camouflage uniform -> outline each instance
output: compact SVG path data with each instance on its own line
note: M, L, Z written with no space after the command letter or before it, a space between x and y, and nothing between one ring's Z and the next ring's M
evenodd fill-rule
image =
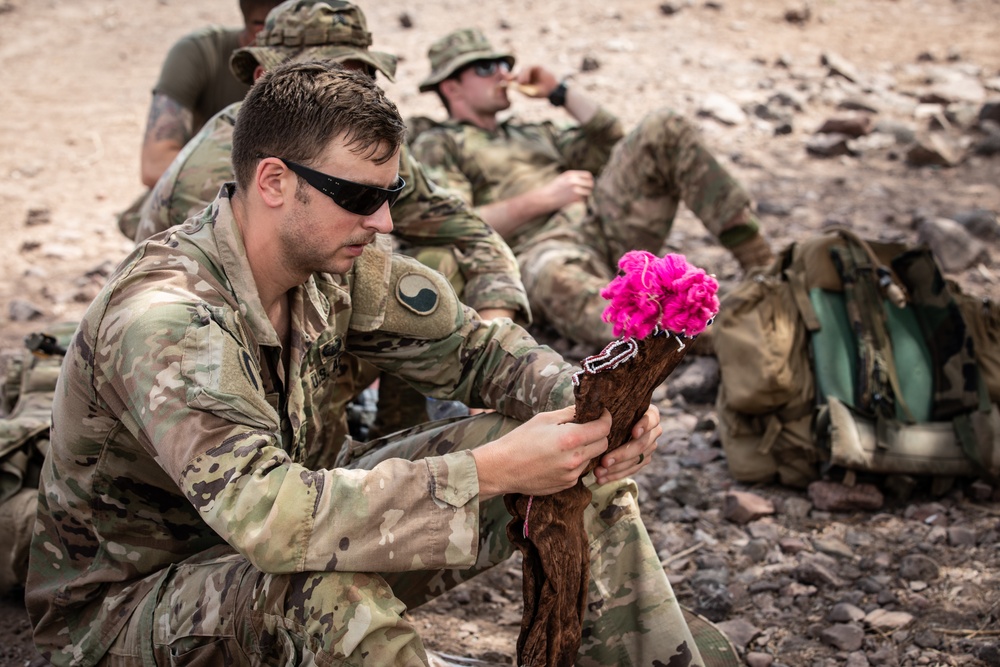
M392 210L398 250L447 275L465 303L479 311L496 308L512 310L523 322L530 322L530 313L514 256L504 240L474 214L462 200L434 186L404 146L399 171L407 185ZM271 11L255 45L236 51L230 65L236 78L250 84L258 64L268 70L285 61L318 58L359 63L393 80L396 57L369 49L372 40L364 14L357 6L342 0L312 1L292 0ZM135 238L137 242L179 223L203 209L214 199L221 184L234 179L230 158L233 126L239 109L239 102L218 113L184 148L150 193L140 213L141 218ZM404 383L386 375L380 384L379 407L374 431L385 434L428 420L425 398ZM361 377L348 382L364 389Z
M618 259L630 249L644 249L659 255L682 200L726 247L734 247L758 234L758 222L748 211L750 196L709 153L691 122L670 111L653 112L623 139L620 122L603 108L586 125L565 127L550 122L536 123L501 122L494 132L451 120L421 134L413 143L413 154L424 164L433 180L479 206L501 201L536 188L568 169L584 169L597 175L594 192L587 206L577 204L524 225L508 240L518 258L532 311L570 339L601 345L612 339L611 327L600 319L607 302L598 294L615 274Z
M392 210L394 226L393 236L397 249L446 275L467 304L475 309L504 308L514 310L526 321L530 321L527 299L512 252L500 236L475 215L461 199L442 190L428 180L421 165L414 160L407 146L402 146L399 174L407 184ZM143 208L136 238L137 242L177 224L205 208L215 197L221 184L235 177L230 158L233 130L241 103L235 103L216 115L184 148L157 183ZM382 435L428 420L425 397L395 378L385 375L380 390L376 430ZM347 401L360 391L377 376L362 364L357 371L363 375L343 380L353 393L338 396L338 400Z
M230 205L234 185L227 184L211 207L188 223L135 248L90 306L69 349L56 391L50 452L43 468L38 518L31 549L26 601L40 651L55 665L126 664L301 664L427 664L421 641L402 615L406 605L419 604L510 555L502 498L479 503L477 469L468 449L501 436L538 411L555 409L572 402L572 367L506 319L487 324L461 303L441 275L404 256L390 254L385 237L368 247L347 276L317 274L290 293L291 347L285 369L279 339L260 304ZM597 487L588 515L594 576L580 665L655 664L694 644L638 514L635 484L627 481ZM496 409L498 413L425 425L386 442L334 442L330 401L338 366L347 353L403 377L426 394Z
M626 137L617 118L602 108L586 124L523 123L510 118L491 131L466 122L449 121L424 131L412 141L413 154L424 164L433 180L478 207L516 197L547 183L566 170L587 170L597 176L594 192L586 206L578 203L528 222L507 239L518 258L533 314L549 322L560 334L572 340L601 345L613 339L611 326L600 320L607 303L599 294L616 272L618 259L628 250L641 249L660 254L681 200L704 222L708 230L745 263L738 249L762 245L757 220L749 210L750 196L712 156L691 123L668 109L651 113ZM426 92L465 65L478 60L513 57L493 49L479 30L457 30L430 47L432 73L419 87Z

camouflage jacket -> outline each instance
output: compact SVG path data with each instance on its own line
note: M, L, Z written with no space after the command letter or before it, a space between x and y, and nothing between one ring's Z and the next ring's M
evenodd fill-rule
M135 248L88 309L68 351L56 391L50 452L45 462L25 598L39 648L55 664L91 664L100 659L136 605L174 564L211 546L227 543L263 572L342 571L396 571L473 566L477 558L478 484L474 459L467 450L417 461L392 458L367 471L332 467L342 442L333 442L329 406L340 357L347 352L403 378L428 395L489 407L518 419L572 403L572 367L507 319L485 323L461 303L443 276L405 256L391 254L386 236L369 246L346 276L318 274L290 293L292 340L285 369L277 334L262 309L230 205L233 184L226 184L217 200L198 217Z
M567 170L586 170L597 175L605 165L615 145L624 135L620 121L606 110L600 109L590 121L583 125L556 124L552 122L524 123L511 119L501 122L494 132L467 123L448 121L420 133L412 145L413 154L425 167L433 180L477 207L508 199L538 187ZM508 241L515 248L527 244L550 216L544 216L520 228ZM577 207L576 215L582 214L582 207Z
M403 250L425 246L444 246L457 248L456 259L465 282L462 301L474 309L505 308L519 313L526 321L530 321L530 312L515 259L503 239L487 225L460 199L444 191L429 180L423 168L412 156L407 146L401 149L400 174L407 184L392 210L395 237ZM233 129L241 103L235 103L215 115L185 147L153 188L140 213L141 218L135 240L139 242L196 214L212 202L223 183L235 180L230 158Z

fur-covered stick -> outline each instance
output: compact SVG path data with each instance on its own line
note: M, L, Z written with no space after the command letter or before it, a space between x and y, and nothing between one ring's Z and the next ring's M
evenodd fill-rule
M661 259L645 251L631 251L619 261L620 274L600 293L610 302L602 317L619 337L598 354L583 360L582 369L574 376L576 404L575 422L582 423L598 419L606 407L613 418L608 452L630 441L632 427L650 405L652 393L681 362L692 339L703 331L718 311L717 282L702 270L690 265L682 255L669 254ZM589 546L582 515L592 496L580 479L574 487L549 496L505 495L505 505L513 517L507 527L508 538L522 551L524 608L517 648L518 664L527 667L561 667L574 665L579 651L589 580ZM587 474L600 463L597 457L587 466Z

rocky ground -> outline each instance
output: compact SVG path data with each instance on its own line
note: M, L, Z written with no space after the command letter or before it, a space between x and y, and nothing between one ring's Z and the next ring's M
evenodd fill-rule
M809 4L789 1L523 0L475 5L457 0L424 0L415 4L362 2L379 48L402 56L396 83L385 85L406 115L441 116L436 98L415 92L427 69L425 49L434 38L453 28L477 24L526 63L543 62L634 124L650 107L670 106L696 120L717 156L748 186L776 248L833 224L846 224L868 238L929 243L950 276L973 294L997 297L1000 280L1000 51L997 47L998 0L826 0ZM639 480L646 522L681 602L720 624L749 666L1000 665L1000 492L981 480L869 480L882 502L868 509L826 510L829 489L796 490L775 485L748 486L733 481L718 441L713 402L719 374L713 358L692 358L655 396L665 417L659 456ZM207 22L238 22L237 3L184 0L0 0L0 224L5 252L0 268L0 349L16 350L25 334L59 321L77 319L129 245L114 226L114 215L138 195L138 151L150 89L166 49L181 34ZM510 665L520 617L520 574L517 560L411 614L433 649ZM696 219L683 210L668 245L727 281L737 277L737 265L710 241ZM17 594L0 600L0 665L25 665L33 656L24 608ZM530 118L556 113L543 103L516 100L515 112Z

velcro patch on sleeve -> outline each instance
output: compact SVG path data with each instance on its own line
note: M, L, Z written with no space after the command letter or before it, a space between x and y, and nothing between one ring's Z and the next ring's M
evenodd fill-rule
M420 338L442 338L456 331L463 319L463 310L451 285L441 274L408 257L395 254L392 259L392 267L390 281L390 292L393 296L387 302L385 318L380 327L381 330L406 336Z
M437 308L440 298L435 284L426 276L415 273L407 273L397 280L395 291L395 297L402 305L418 315L425 316L431 315Z

